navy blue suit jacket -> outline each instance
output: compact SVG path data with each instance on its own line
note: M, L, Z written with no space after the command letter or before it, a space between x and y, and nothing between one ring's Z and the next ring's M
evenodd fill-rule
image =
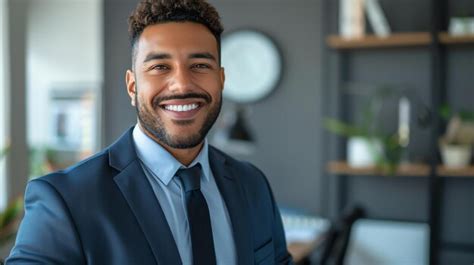
M14 248L6 261L6 265L15 264L153 264L167 265L182 264L177 248L161 207L148 182L137 157L130 128L119 140L98 154L66 170L58 172L30 181L26 188L25 201L25 215L20 227ZM267 180L259 170L250 164L238 161L211 147L209 151L211 168L230 215L239 265L254 264L293 264L292 259L287 250L280 216Z

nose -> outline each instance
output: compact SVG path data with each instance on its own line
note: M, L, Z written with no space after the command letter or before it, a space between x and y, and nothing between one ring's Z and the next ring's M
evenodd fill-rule
M176 67L171 77L172 80L171 80L169 88L170 91L176 94L184 93L189 91L192 89L193 85L191 74L189 70L186 67L182 66L178 66L180 67Z

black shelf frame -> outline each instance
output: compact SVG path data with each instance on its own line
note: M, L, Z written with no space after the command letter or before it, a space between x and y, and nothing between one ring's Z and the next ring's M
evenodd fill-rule
M437 167L440 163L438 153L438 138L442 133L443 123L437 112L441 105L448 100L447 85L447 69L446 65L447 55L447 49L450 44L441 43L439 37L439 33L447 30L449 10L448 0L430 0L430 27L429 31L432 39L433 40L428 47L430 55L430 74L431 104L430 155L429 159L430 171L428 186L428 215L426 220L414 220L421 222L427 222L430 227L429 258L429 264L436 265L440 263L440 250L445 249L469 252L474 252L474 244L468 244L460 242L442 242L441 236L442 232L441 215L445 177L437 175ZM347 120L349 114L347 106L348 102L348 98L342 90L346 82L350 81L350 71L349 66L350 54L358 49L342 49L332 53L336 60L338 72L335 76L334 84L327 80L325 85L334 88L337 99L335 115L343 120ZM335 200L336 214L341 214L348 203L348 178L353 177L346 174L335 174L336 196ZM336 143L336 155L338 160L345 160L346 140L338 139ZM325 13L329 13L329 0L325 0L323 5ZM387 218L374 216L368 216L369 218L378 219L387 219ZM327 26L325 31L326 37L330 32ZM322 108L329 108L328 103ZM391 220L398 220L395 218L389 218Z
M473 253L474 251L474 244L472 243L454 242L448 241L444 241L442 242L441 243L441 247L446 249L455 251L460 252L469 253Z
M429 263L435 265L439 264L439 260L441 229L441 198L443 191L443 184L440 178L437 174L437 166L440 162L437 155L438 151L438 138L442 131L442 122L437 112L440 107L447 97L446 64L446 55L445 46L441 44L438 33L447 27L447 14L449 13L447 0L432 0L430 11L431 16L430 23L431 21L430 33L433 41L430 46L431 60L430 66L431 76L431 91L432 127L430 133L430 161L431 171L429 185L429 212L430 240Z

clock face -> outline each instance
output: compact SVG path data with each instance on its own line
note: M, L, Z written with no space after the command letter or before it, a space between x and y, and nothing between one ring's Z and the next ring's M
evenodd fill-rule
M221 45L222 59L222 64L225 69L226 77L223 94L225 98L238 103L247 103L259 101L269 95L275 89L280 78L282 65L281 56L278 49L272 40L268 37L260 32L249 30L236 31L223 37Z

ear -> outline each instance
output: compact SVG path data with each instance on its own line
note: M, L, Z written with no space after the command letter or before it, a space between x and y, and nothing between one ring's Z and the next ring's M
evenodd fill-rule
M131 100L131 104L132 106L136 106L135 99L136 89L136 85L135 76L132 70L127 70L126 75L126 82L127 92Z
M222 90L224 89L225 77L225 71L224 67L221 67L220 72L220 78Z

